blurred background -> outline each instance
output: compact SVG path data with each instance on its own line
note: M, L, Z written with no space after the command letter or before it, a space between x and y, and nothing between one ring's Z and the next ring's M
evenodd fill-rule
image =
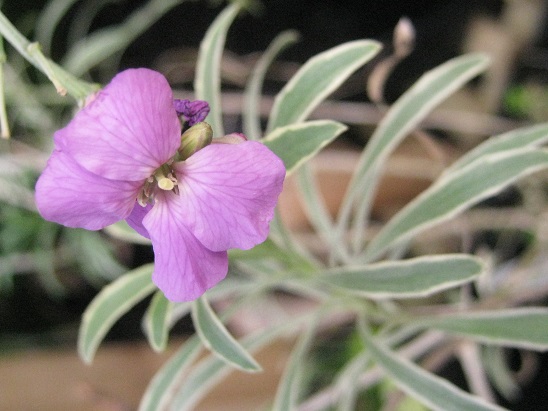
M454 95L426 121L425 127L397 151L380 191L373 214L380 224L429 184L449 162L487 137L527 124L548 121L548 2L541 0L420 0L397 2L359 0L337 1L249 0L247 12L236 19L228 34L222 68L226 132L241 130L241 95L253 64L279 32L290 29L298 31L301 40L285 51L267 74L261 110L266 117L272 97L309 57L347 41L364 38L377 39L385 45L383 53L353 76L313 116L337 119L351 126L347 133L315 161L315 166L330 208L335 213L354 160L384 112L386 105L394 101L426 71L459 54L479 51L489 53L493 62L488 72ZM58 97L48 81L30 66L6 43L5 89L12 139L0 141L0 409L28 410L69 409L135 409L146 383L168 355L154 355L143 342L140 324L145 302L127 315L107 335L112 344L100 349L96 363L90 367L82 365L76 355L75 344L81 313L102 286L133 267L153 260L149 245L130 245L104 233L66 229L42 220L33 205L32 188L49 154L53 132L68 122L76 107L71 99ZM105 84L118 72L128 67L150 67L165 74L179 96L190 98L199 43L211 22L227 3L219 1L162 1L98 0L4 0L1 10L30 41L39 41L45 53L83 79ZM542 224L531 216L546 209L546 181L541 179L507 191L484 204L493 218L477 213L477 223L487 227L471 235L469 250L494 249L502 261L522 254L528 248L530 233ZM306 241L309 226L296 204L290 180L279 205L285 221ZM387 69L383 65L399 48L393 43L394 29L403 16L412 23L408 53ZM275 386L285 350L264 353L271 375L260 382L266 393ZM451 249L451 238L462 226L441 234L424 240L424 247ZM188 321L181 321L173 332L182 338L193 329ZM87 49L94 35L117 39ZM528 390L514 409L535 409L535 405L527 405ZM544 392L547 372L536 375ZM216 409L214 400L203 409ZM535 384L529 382L526 388L535 392ZM326 166L335 164L335 173ZM490 207L505 211L497 214Z

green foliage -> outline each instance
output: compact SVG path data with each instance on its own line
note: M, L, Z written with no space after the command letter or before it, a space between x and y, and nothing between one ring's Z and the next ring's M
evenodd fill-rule
M406 392L418 399L430 408L435 410L446 411L452 410L457 411L465 410L470 411L504 410L502 408L488 403L461 390L447 381L428 372L411 362L401 359L374 340L366 326L362 324L360 328L362 333L362 337L372 357L376 362L397 385Z
M205 346L221 357L221 358L235 367L248 372L256 372L261 371L261 367L239 344L230 334L215 314L204 297L201 297L192 304L192 319L197 332Z
M548 151L525 148L521 149L511 150L499 154L485 155L463 168L443 176L427 190L397 214L368 245L364 255L365 260L371 260L377 257L391 245L434 225L445 221L482 200L498 192L521 177L546 167L548 160Z
M289 174L316 154L324 147L346 130L346 126L334 121L319 120L293 124L278 128L266 136L262 142L280 157L284 163L288 174ZM288 147L292 148L290 151Z
M168 341L171 315L173 310L173 303L166 298L162 292L157 291L154 295L143 318L143 329L148 339L150 345L155 351L160 352L165 349Z
M220 137L224 135L222 121L222 114L220 92L220 70L223 48L229 26L239 12L239 6L235 3L223 11L211 25L200 45L200 52L197 63L194 86L197 99L208 101L210 108L210 112L208 116L208 121L212 128L215 137Z
M542 351L548 350L548 336L545 331L548 326L548 309L536 307L524 307L511 309L484 311L478 311L471 313L458 313L436 317L429 317L421 318L417 322L420 326L468 337L481 342L493 345L500 345L508 347L519 347Z
M277 95L269 119L267 130L271 132L280 127L302 121L311 113L314 108L337 88L355 71L376 55L380 50L380 45L376 42L367 40L351 42L335 47L312 58L300 69Z
M489 138L449 166L430 187L392 216L381 228L371 222L371 208L386 161L396 148L441 102L487 68L488 59L479 53L457 57L427 72L387 110L361 154L337 216L330 214L309 161L348 129L334 119L307 120L318 106L381 50L378 42L358 39L329 49L309 59L276 94L264 131L259 107L266 73L279 54L298 39L297 33L290 31L278 36L253 68L245 90L242 116L248 137L262 142L280 157L299 187L300 199L311 224L313 242L304 241L276 216L268 240L251 250L229 250L230 272L227 279L193 303L174 304L151 283L152 263L127 271L113 253L113 243L149 245L150 241L133 232L124 221L99 233L63 229L38 218L32 196L33 181L46 159L32 151L36 163L26 167L11 146L0 159L0 242L1 276L15 275L9 262L30 255L41 278L54 278L59 266L74 268L92 284L101 285L105 279L113 281L98 293L83 316L78 339L78 353L89 364L113 324L153 292L141 326L153 351L165 350L173 323L190 312L196 331L152 379L142 399L139 410L173 409L190 411L231 370L258 372L262 369L252 356L255 351L289 335L296 341L272 404L272 409L358 409L364 399L373 409L381 409L398 388L413 398L402 401L398 409L497 410L497 406L450 383L415 360L460 344L481 345L486 353L476 365L475 375L494 375L492 383L506 394L517 389L498 346L541 351L548 349L548 313L544 307L519 307L522 290L534 290L546 265L541 257L545 245L532 227L523 228L531 239L528 258L518 280L503 277L508 268L494 258L456 252L424 253L414 246L418 235L434 227L438 229L490 197L532 175L544 184L539 172L548 168L548 124L528 126ZM80 42L71 44L61 66L48 59L37 44L29 42L0 12L0 32L32 66L49 78L59 92L67 92L81 103L98 87L74 76L111 63L128 45L181 0L150 0L119 25L87 34ZM200 46L194 84L196 98L207 100L211 106L210 121L216 137L224 135L220 72L225 41L232 22L249 2L232 1L210 25ZM8 55L4 73L14 76L4 92L20 110L20 128L32 135L49 137L35 145L50 150L50 133L61 125L61 114L71 103L54 99L51 87L43 93L26 91L38 89L36 81L25 77L27 66ZM335 347L319 386L305 376L318 360L312 353L326 328L331 332L343 331L350 336ZM40 36L48 51L57 25L74 2L51 1L39 19L39 26L45 28ZM250 312L264 314L264 324L239 339L229 325ZM308 303L297 313L285 311L284 298ZM206 356L199 357L203 347L210 349Z
M456 255L440 255L419 257L402 261L389 261L361 266L345 266L328 271L322 280L348 293L376 299L425 297L450 288L456 287L476 279L482 273L483 268L480 260L471 256L455 254Z
M84 314L80 328L78 342L78 351L82 359L86 362L91 363L98 347L114 323L123 315L128 312L131 308L154 290L154 286L151 280L153 266L149 264L141 267L130 272L119 278L107 286L97 295L87 308Z

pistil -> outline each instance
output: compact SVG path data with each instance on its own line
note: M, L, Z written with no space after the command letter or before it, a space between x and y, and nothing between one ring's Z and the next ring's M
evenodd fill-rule
M156 181L159 188L166 191L170 191L174 189L177 185L177 180L169 166L164 164L164 165L157 169L154 173L154 177Z
M172 191L176 194L180 193L177 186L178 182L176 177L171 168L168 164L164 164L153 173L145 182L142 189L137 198L137 202L144 207L153 200L156 187L165 191Z

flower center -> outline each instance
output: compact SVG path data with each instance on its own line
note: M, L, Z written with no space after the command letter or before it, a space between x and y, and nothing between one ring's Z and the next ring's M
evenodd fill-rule
M156 170L153 175L156 181L157 187L163 190L168 191L173 190L177 184L177 180L173 171L168 165L164 165Z
M137 200L140 205L144 207L149 203L153 201L156 190L158 189L166 191L172 191L176 194L178 194L178 182L175 174L169 163L161 166L145 181L143 188L139 194Z

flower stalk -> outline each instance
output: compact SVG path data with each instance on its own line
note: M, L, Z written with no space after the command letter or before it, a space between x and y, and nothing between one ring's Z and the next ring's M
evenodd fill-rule
M0 11L0 34L30 63L47 76L61 95L69 94L77 100L81 106L84 104L85 98L99 89L99 85L86 82L72 75L44 55L38 43L32 43L20 33L4 14Z

